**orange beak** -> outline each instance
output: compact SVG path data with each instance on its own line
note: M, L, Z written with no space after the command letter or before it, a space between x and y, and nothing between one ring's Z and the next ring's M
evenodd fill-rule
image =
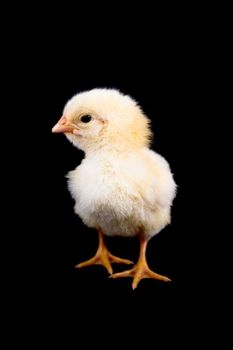
M77 126L68 121L66 117L64 116L62 116L55 126L52 128L52 132L55 133L72 133L76 130L78 130Z

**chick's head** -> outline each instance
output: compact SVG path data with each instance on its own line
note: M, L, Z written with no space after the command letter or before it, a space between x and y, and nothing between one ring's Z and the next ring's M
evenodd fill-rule
M145 116L135 100L128 96L123 94L116 90L112 89L94 89L89 91L80 93L71 98L64 107L63 115L56 125L52 129L53 132L63 132L70 141L77 147L85 151L97 150L101 148L122 149L125 147L130 148L137 148L149 145L151 134L149 126L149 119Z

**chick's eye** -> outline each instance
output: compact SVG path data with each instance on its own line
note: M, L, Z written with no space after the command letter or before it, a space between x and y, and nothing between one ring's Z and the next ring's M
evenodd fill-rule
M86 123L90 122L92 118L92 116L88 115L84 115L80 118L81 122Z

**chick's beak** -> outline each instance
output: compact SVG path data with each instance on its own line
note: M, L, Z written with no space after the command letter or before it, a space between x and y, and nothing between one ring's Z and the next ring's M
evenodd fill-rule
M55 125L52 129L52 132L55 133L72 133L78 129L77 126L68 121L66 117L64 116L62 116L58 122Z

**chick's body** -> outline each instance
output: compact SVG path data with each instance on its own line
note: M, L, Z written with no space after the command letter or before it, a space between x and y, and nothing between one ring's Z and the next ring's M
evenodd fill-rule
M85 152L85 157L80 165L68 174L68 184L71 194L75 201L75 211L87 226L97 229L99 234L99 247L95 256L91 259L78 265L80 267L96 264L103 264L111 275L112 271L111 262L129 264L130 261L112 255L107 249L103 235L114 236L118 235L127 237L138 236L140 240L140 253L138 262L133 269L112 275L113 278L133 276L133 287L134 289L142 278L151 278L169 281L167 277L157 274L150 270L146 261L146 249L149 239L165 227L170 221L170 211L176 188L170 168L166 160L161 156L149 148L151 133L149 125L149 120L138 105L132 98L112 89L94 89L74 96L66 105L62 117L54 127L52 132L63 132L74 145Z
M101 152L86 158L82 162L75 170L69 173L69 187L72 195L75 201L75 211L87 226L98 229L102 228L106 235L113 236L117 235L126 236L134 236L140 233L149 238L158 233L165 226L170 222L170 209L175 191L175 184L171 174L169 166L165 159L151 150L143 148L135 152L129 152L114 154L114 152Z

